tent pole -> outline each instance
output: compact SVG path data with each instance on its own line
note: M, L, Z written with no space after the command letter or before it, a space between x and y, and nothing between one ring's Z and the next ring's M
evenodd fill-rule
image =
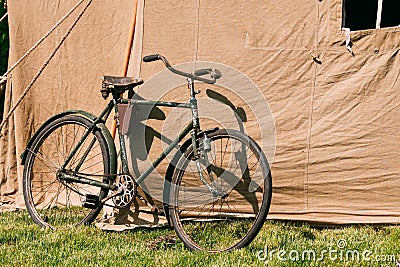
M132 20L131 25L128 41L128 43L125 54L126 55L125 58L123 72L123 76L126 76L128 71L130 55L131 55L131 51L133 44L135 31L136 23L137 12L138 4L138 0L134 0L134 5L133 16Z
M129 61L133 44L135 31L136 23L138 0L134 0L134 7L130 30L129 34L127 48L126 46L125 56L122 77L126 77L129 65ZM111 128L111 134L113 139L115 138L117 125L116 124L116 119L114 119ZM122 98L122 93L121 96Z

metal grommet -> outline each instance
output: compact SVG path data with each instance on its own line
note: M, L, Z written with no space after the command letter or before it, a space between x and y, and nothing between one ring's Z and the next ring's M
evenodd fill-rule
M375 54L378 54L379 53L379 49L377 48L375 48L374 51Z

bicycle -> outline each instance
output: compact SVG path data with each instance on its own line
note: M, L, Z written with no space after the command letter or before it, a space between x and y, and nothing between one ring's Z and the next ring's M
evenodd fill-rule
M170 71L186 78L190 94L190 100L186 103L125 99L121 98L121 94L143 83L143 80L126 77L103 76L101 93L105 100L112 94L112 99L97 117L85 111L79 110L65 111L54 116L44 123L31 139L21 157L24 166L23 179L23 193L27 209L34 222L44 228L56 228L65 225L77 226L92 223L98 215L104 205L110 205L117 208L129 207L137 195L137 189L146 178L174 149L178 148L166 171L163 193L165 215L186 247L193 250L220 251L228 251L246 246L254 239L263 225L269 210L272 191L272 181L270 168L266 157L255 141L240 131L220 129L201 130L196 97L199 92L195 90L195 80L213 85L222 75L217 69L200 69L191 74L173 68L164 56L156 54L144 57L143 62L161 60ZM177 107L191 110L192 120L151 165L151 166L138 177L133 177L128 167L125 143L120 125L119 104ZM116 144L105 123L114 109L120 152L116 152ZM119 157L122 168L121 174L116 170Z

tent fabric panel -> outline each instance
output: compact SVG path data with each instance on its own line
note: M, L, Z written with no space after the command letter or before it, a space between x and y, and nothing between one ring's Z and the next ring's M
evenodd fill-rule
M70 109L83 109L95 114L100 112L105 103L100 94L101 80L101 75L121 75L124 52L126 48L133 8L133 2L112 2L104 0L93 1L81 19L35 83L21 104L10 119L8 129L10 135L1 137L1 163L0 168L5 175L0 189L2 202L9 202L15 199L14 207L23 208L22 190L18 190L17 185L21 186L23 166L21 166L19 156L24 150L29 139L38 128L50 117L59 112ZM14 63L58 22L78 1L69 2L61 1L11 1L8 5L10 32L10 66ZM5 110L5 114L19 97L52 53L87 2L86 0L14 70L8 82L10 86L6 93L6 100L9 105ZM10 199L7 195L13 182L16 195ZM15 170L11 174L8 170ZM19 182L15 183L18 176Z
M236 70L252 80L266 100L249 94L246 88L231 95L223 86L198 85L204 99L211 98L205 92L210 89L226 97L235 108L242 107L249 119L243 123L247 132L263 145L264 141L258 126L270 127L271 119L268 112L272 113L276 136L274 149L266 150L266 154L273 154L272 170L274 190L270 218L308 221L325 224L352 223L398 223L400 216L398 209L400 201L394 190L399 186L399 152L397 148L399 68L399 27L349 32L354 56L347 50L345 34L342 28L342 1L253 1L220 1L215 3L200 1L161 1L147 0L141 2L140 15L134 49L135 60L131 60L130 72L148 81L165 68L157 62L139 64L138 55L162 53L174 64L194 62L192 69L206 61L218 62ZM99 75L120 73L130 20L131 3L110 3L104 0L94 2L64 45L32 89L26 101L9 123L8 138L3 137L0 148L8 151L0 159L2 175L10 171L13 175L2 179L0 190L1 198L11 199L18 185L16 174L21 177L18 155L23 149L28 139L44 120L53 114L65 109L90 107L93 113L98 112L103 103L97 89L85 91L81 88L99 88ZM64 14L72 7L72 3L56 3L19 1L9 3L12 35L11 63L15 61L33 44ZM31 55L35 60L25 62L23 67L14 71L12 78L13 91L8 91L6 102L11 103L23 90L72 22L69 18L58 31ZM144 84L139 90L139 95L146 98L159 97L166 100L185 100L184 87L175 87L169 92L158 92L157 88L147 90ZM162 131L167 121L153 119L149 124L154 133ZM28 18L27 13L42 9L44 15ZM239 77L232 77L232 87L240 85ZM30 25L37 25L38 31L24 31ZM159 149L163 145L157 141L152 148ZM261 115L255 118L253 110L260 111ZM99 30L93 30L93 25L99 26Z
M262 8L252 2L233 5L221 2L215 5L201 3L197 16L200 35L194 60L213 60L232 66L249 76L261 89L274 115L277 137L275 158L272 165L274 188L271 217L281 219L295 219L319 222L336 223L363 222L380 223L384 222L397 223L399 214L395 209L399 201L393 190L396 186L399 169L395 161L397 150L386 151L397 141L387 141L388 128L394 127L393 134L396 128L394 122L397 106L391 91L398 87L395 67L398 60L398 52L395 29L371 30L351 33L355 56L350 55L345 46L345 35L341 28L341 1L323 1L318 3L285 1L264 3ZM143 39L144 50L153 49L180 63L190 58L191 52L182 53L169 42L176 32L164 39L153 37L168 29L160 25L154 32L145 32ZM142 74L156 73L160 68L142 64ZM157 21L157 17L145 16L145 25ZM181 12L168 9L168 13L173 20ZM297 11L284 13L286 18L279 17L279 9ZM378 92L378 88L384 87L389 83L393 88ZM247 123L247 131L252 134L252 125ZM197 40L195 30L191 36ZM257 100L250 104L257 107ZM256 134L257 141L263 141Z

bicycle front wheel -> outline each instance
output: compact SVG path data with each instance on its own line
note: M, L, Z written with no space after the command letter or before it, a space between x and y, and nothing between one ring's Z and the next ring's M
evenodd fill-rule
M205 250L211 252L228 251L241 248L249 244L256 236L264 223L270 206L272 190L272 181L270 169L266 158L259 146L253 140L243 133L233 130L219 130L208 135L208 140L204 143L204 137L199 139L200 155L195 155L192 145L184 152L177 164L173 178L170 199L170 213L171 221L179 237L187 247L193 250Z
M74 115L65 115L51 122L38 133L32 143L27 149L27 155L24 168L23 181L23 192L26 206L29 213L35 223L44 228L55 228L61 226L76 226L93 222L102 208L98 201L107 196L108 190L90 185L60 180L57 175L65 161L92 123L91 121L83 117ZM77 173L101 182L110 183L110 155L105 138L99 129L95 128L84 141L72 158L65 170L71 173ZM92 206L83 207L83 201L88 198L92 199Z

